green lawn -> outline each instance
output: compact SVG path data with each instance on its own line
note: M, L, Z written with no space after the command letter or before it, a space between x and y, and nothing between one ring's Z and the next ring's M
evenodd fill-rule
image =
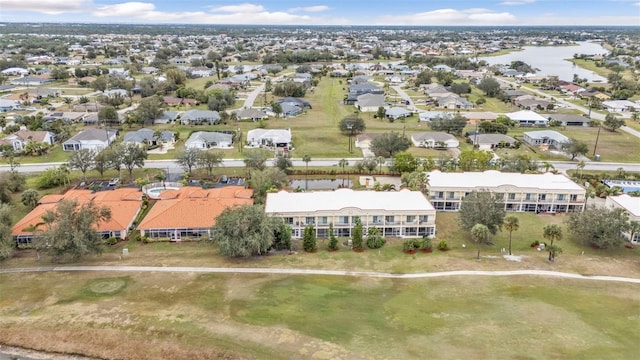
M179 273L93 273L56 273L0 275L0 341L4 343L82 353L105 358L221 358L283 359L288 358L365 358L440 359L463 358L478 359L633 358L637 350L638 335L633 331L640 317L638 285L531 277L492 278L488 277L459 277L401 280L341 277L232 274L206 275Z

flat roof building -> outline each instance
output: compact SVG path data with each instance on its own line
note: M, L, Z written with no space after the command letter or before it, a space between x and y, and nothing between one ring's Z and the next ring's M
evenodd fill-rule
M496 193L501 194L507 211L530 212L571 212L584 210L585 190L565 176L551 173L537 174L505 173L493 170L481 172L446 173L438 171L428 172L429 186L429 199L437 211L458 211L461 203L465 196L472 192L485 190Z
M329 223L333 223L335 235L341 237L349 237L357 219L361 221L366 235L366 229L373 227L379 228L382 236L391 237L411 237L434 236L436 210L420 191L403 190L387 192L365 191L356 191L349 189L339 189L334 191L323 191L292 193L284 191L267 194L265 209L266 214L282 217L285 222L293 228L293 238L301 238L305 227L309 225L314 225L318 238L328 238Z

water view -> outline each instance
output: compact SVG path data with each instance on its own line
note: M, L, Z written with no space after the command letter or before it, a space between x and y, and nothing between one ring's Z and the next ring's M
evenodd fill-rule
M575 73L581 78L585 78L590 82L607 82L606 78L598 75L591 71L580 67L564 59L572 59L574 54L586 54L590 55L605 54L609 52L598 43L588 42L578 42L578 45L570 46L527 46L523 48L524 50L510 53L505 55L490 57L479 57L483 60L492 65L509 64L513 61L520 60L540 70L536 74L545 75L558 75L560 80L571 81Z
M298 179L289 181L289 186L294 189L298 188L302 189L315 190L334 190L340 188L350 188L352 185L351 181L347 179L343 180L344 179L327 180L329 179L315 179L311 180Z

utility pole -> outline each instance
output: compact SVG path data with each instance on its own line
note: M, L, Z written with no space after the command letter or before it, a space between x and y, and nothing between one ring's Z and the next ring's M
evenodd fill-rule
M598 129L598 130L595 142L593 153L593 157L595 157L600 133L602 126L602 124L599 124Z

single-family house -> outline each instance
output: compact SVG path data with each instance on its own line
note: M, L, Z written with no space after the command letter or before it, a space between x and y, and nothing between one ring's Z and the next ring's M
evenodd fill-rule
M469 141L476 147L481 150L492 150L496 148L505 147L510 147L514 146L517 142L517 140L509 136L502 134L497 133L493 134L473 133L468 135Z
M282 149L286 151L290 150L292 147L292 137L290 129L258 129L249 130L246 135L246 140L249 147L265 147L273 149Z
M640 111L640 105L628 100L611 100L609 101L603 101L602 104L608 112L627 112Z
M377 112L380 107L387 108L387 106L385 102L385 98L383 94L376 94L366 93L368 94L359 95L356 100L355 105L361 112Z
M520 126L547 126L549 120L541 115L530 110L523 110L515 112L509 113L504 114L510 119L519 123Z
M419 121L424 122L430 122L437 118L440 119L444 118L445 119L449 119L447 120L453 119L454 115L450 112L436 111L423 111L418 114L419 118Z
M178 117L179 113L178 111L170 111L166 110L162 112L159 117L153 120L154 125L155 124L167 124L176 121Z
M248 109L243 109L236 111L236 115L239 120L250 120L256 122L260 120L267 119L268 119L268 114L262 110L250 108Z
M183 113L180 119L182 124L189 125L203 125L201 124L214 125L220 123L221 117L217 111L205 110L199 110L193 109L187 111Z
M392 107L385 111L385 117L389 119L396 120L401 118L405 118L411 116L412 112L406 109L407 108L397 107Z
M17 100L0 99L0 110L1 112L5 112L15 110L20 107L20 102Z
M189 138L185 141L185 148L209 149L210 148L231 148L233 140L233 136L231 133L221 132L211 132L199 131L191 134Z
M312 109L312 108L311 104L307 101L301 98L291 97L284 97L286 98L279 99L277 102L281 104L288 104L297 106L301 108L302 109Z
M22 86L39 86L47 84L53 82L53 80L51 77L39 76L26 76L20 78L12 79L10 82L11 85Z
M361 223L364 229L378 228L382 236L410 238L423 237L434 237L436 228L435 221L436 213L433 207L421 192L405 189L398 191L387 192L365 191L355 191L351 189L339 189L334 191L287 192L283 191L267 194L265 206L265 211L268 215L282 218L284 222L292 228L294 238L302 238L305 226L313 225L317 237L326 238L330 236L329 229L333 227L335 236L342 237L350 237L357 220Z
M467 196L473 191L489 191L497 194L501 194L505 210L519 212L581 212L584 208L586 190L564 175L550 173L536 174L507 173L491 170L480 172L441 172L436 170L428 173L429 183L429 199L437 211L458 211L463 200Z
M459 146L459 142L457 138L453 135L442 132L422 132L420 133L416 133L411 135L411 139L413 143L416 147L433 148L456 148Z
M294 103L289 102L280 104L280 106L282 111L281 116L285 117L293 117L297 116L301 114L303 110L303 108Z
M99 129L94 128L90 129L86 129L77 134L64 142L63 143L63 151L76 151L82 149L88 149L96 151L100 151L106 148L115 141L118 131L110 129Z
M0 140L0 144L8 144L12 146L14 150L19 151L25 150L26 146L29 142L45 143L50 146L55 143L55 134L48 131L40 131L20 130L5 137Z
M43 229L43 217L49 210L53 211L62 200L75 200L81 205L91 202L98 206L105 206L110 209L111 217L108 221L97 222L94 227L101 235L105 239L112 237L125 239L142 206L142 192L136 189L128 188L121 188L107 191L97 191L77 189L67 191L64 195L47 195L41 198L36 207L12 227L12 234L18 245L29 245L34 237L38 236Z
M549 114L547 115L543 115L548 117L551 121L555 121L559 122L563 126L588 126L592 120L586 116L573 114Z
M491 112L476 112L468 111L466 112L462 112L461 115L462 115L468 119L469 119L469 123L474 124L477 122L494 121L498 118L498 114Z
M473 109L474 105L466 99L458 96L452 93L451 94L443 97L433 97L437 101L438 107L448 109Z
M122 143L125 144L129 143L133 143L140 146L154 146L162 144L171 144L175 142L175 134L171 131L161 131L157 133L153 129L143 128L138 130L129 132L124 135Z
M629 220L632 221L640 222L640 197L634 197L627 194L615 196L610 196L606 198L605 205L608 208L620 208L625 210L629 217ZM622 233L628 240L635 244L640 243L640 233L636 232L631 238L632 234L628 231Z
M27 69L19 67L11 67L0 71L0 74L7 76L24 76L28 74L29 72Z
M186 186L175 190L166 190L161 192L157 201L137 227L141 234L155 240L181 241L186 240L200 240L210 238L218 216L227 208L240 205L253 205L252 195L254 191L241 186L230 186L207 189L203 189L199 187Z
M527 144L540 148L542 150L547 150L550 148L554 148L560 150L563 148L564 144L568 143L570 139L564 135L558 132L551 130L542 130L538 131L523 132L523 141Z

